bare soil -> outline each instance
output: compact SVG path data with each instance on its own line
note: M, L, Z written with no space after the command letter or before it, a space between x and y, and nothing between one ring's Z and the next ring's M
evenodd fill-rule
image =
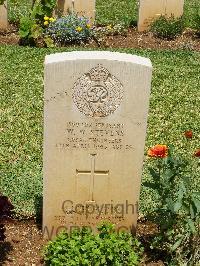
M4 241L0 241L0 265L5 266L35 266L44 265L42 256L42 252L43 248L47 242L43 240L42 236L42 232L40 226L33 220L20 221L14 220L5 221L5 226L6 230L5 234L6 238ZM149 237L157 231L156 226L150 223L146 222L139 222L138 227L138 237ZM140 266L164 266L163 262L160 260L154 260L146 251L144 259L145 262Z
M0 242L0 265L19 266L25 265L29 266L43 265L42 256L42 248L45 242L42 238L42 233L34 222L33 220L29 221L17 221L7 222L5 226L6 230L6 238L4 242Z
M112 35L104 36L102 40L97 43L97 42L93 40L86 44L80 46L91 48L95 48L99 47L104 48L131 48L154 49L164 49L175 50L179 49L188 50L193 50L200 51L200 39L195 33L195 31L188 29L185 30L182 35L178 36L175 40L167 40L158 38L154 36L151 32L141 33L137 32L137 28L129 28L126 34L120 35ZM6 31L0 31L0 45L19 45L20 40L16 26L10 24L10 28Z

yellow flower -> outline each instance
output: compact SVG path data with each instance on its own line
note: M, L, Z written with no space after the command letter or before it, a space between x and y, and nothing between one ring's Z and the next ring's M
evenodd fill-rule
M92 25L88 24L86 25L88 29L92 27L90 26Z
M47 21L49 20L49 17L48 16L44 16L44 20Z
M50 20L48 21L52 22L56 21L56 19L52 17L48 19Z
M81 28L80 26L76 28L76 31L81 32L82 30L82 26Z
M112 28L112 25L108 25L107 28L109 30L113 29Z
M47 21L45 21L44 24L46 26L50 23Z

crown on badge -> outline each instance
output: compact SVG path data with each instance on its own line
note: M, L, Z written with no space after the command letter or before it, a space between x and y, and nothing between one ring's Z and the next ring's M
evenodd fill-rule
M91 80L94 81L98 82L101 81L105 82L110 74L108 70L103 67L102 65L98 65L97 67L91 69L89 73Z

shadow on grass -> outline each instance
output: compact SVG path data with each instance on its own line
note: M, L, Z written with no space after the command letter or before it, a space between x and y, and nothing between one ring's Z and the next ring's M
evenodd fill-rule
M136 22L138 21L134 19L130 21L130 26L135 27L137 27L138 22Z
M42 228L42 221L43 205L43 197L41 195L37 195L35 198L34 203L35 207L36 219L36 224L39 230L43 229Z
M12 252L13 248L11 244L9 243L11 242L4 242L0 241L0 265L4 265L2 264L6 261L9 261L8 256L10 252L11 250Z

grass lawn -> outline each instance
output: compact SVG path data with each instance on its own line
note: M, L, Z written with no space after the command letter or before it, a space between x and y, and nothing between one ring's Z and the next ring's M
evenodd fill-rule
M20 214L28 216L35 214L35 206L36 200L42 196L42 157L43 125L43 64L45 55L55 52L64 51L69 51L69 49L42 49L12 46L0 46L0 56L1 60L0 69L1 107L2 105L1 120L1 163L2 161L0 184L0 191L9 196ZM149 57L152 61L154 67L147 136L146 145L146 152L148 147L158 143L174 144L177 154L181 154L189 159L191 169L190 173L194 180L193 185L195 190L200 184L200 167L196 165L198 158L192 157L193 151L199 148L200 140L200 112L199 108L200 96L199 90L200 84L199 70L200 68L200 53L185 51L159 51L124 49L119 51ZM141 197L141 210L144 212L146 208L155 204L156 195L154 195L150 189L142 188ZM183 131L192 129L194 133L194 138L188 142L183 135ZM143 176L143 181L149 179L147 168L150 161L145 155L145 166Z
M136 25L137 21L138 8L137 4L137 0L96 0L96 17L97 23L102 24L110 24L123 23L127 25L131 24ZM9 17L10 21L15 22L13 21L18 21L21 16L28 14L28 11L31 6L31 0L19 0L21 1L8 0L9 4ZM185 27L194 27L194 15L197 11L198 6L200 9L200 4L199 0L185 0L184 12L185 20Z

